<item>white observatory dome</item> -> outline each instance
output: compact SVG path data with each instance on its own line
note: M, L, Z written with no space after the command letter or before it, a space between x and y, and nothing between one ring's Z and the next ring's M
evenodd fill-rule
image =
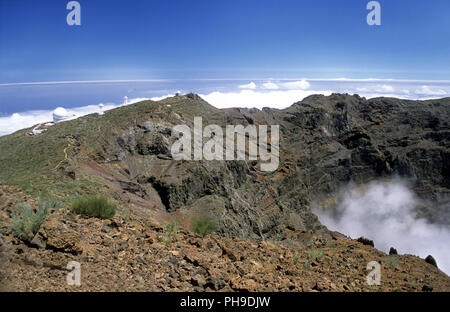
M53 112L53 122L56 123L57 123L71 119L74 115L69 114L66 109L65 109L61 107L57 107Z

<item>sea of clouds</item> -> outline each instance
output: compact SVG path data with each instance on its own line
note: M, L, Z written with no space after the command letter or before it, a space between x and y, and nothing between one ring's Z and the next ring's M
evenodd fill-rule
M339 204L333 209L314 209L320 221L330 229L343 233L353 238L357 238L363 236L373 240L376 248L388 252L391 247L395 247L400 254L412 254L424 258L429 255L433 256L436 260L440 269L450 275L450 227L432 224L421 218L416 218L416 207L422 203L410 189L407 183L398 179L388 182L375 181L363 186L350 185L344 188L339 196Z
M429 99L450 96L450 81L416 81L384 79L310 79L288 80L273 80L275 79L249 81L224 90L218 85L215 91L213 87L206 92L197 92L201 97L214 106L218 108L240 107L255 108L271 107L280 109L285 108L313 94L329 95L334 92L357 94L367 98L371 98L383 96L388 97L395 97L405 99ZM0 136L12 133L20 129L27 128L43 122L52 121L52 110L33 110L35 111L20 112L0 117ZM70 114L78 116L99 112L99 105L89 105L81 107L66 108ZM174 95L174 93L145 97L136 97L127 103L132 104L144 99L159 100ZM123 105L123 103L106 103L103 110L109 110ZM14 87L14 84L3 84L0 88ZM21 87L27 85L22 83ZM69 85L70 82L63 82ZM35 87L37 83L32 83Z

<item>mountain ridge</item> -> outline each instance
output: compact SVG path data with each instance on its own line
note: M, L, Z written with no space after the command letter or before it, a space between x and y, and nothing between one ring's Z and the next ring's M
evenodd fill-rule
M128 211L137 219L149 218L160 223L173 219L188 230L192 216L207 215L217 224L219 237L232 237L253 243L270 242L284 248L308 248L319 239L332 240L333 234L321 224L311 208L313 202L318 201L323 209L334 209L336 195L342 186L351 181L357 184L363 184L376 179L390 179L395 176L401 176L411 181L414 192L428 203L418 208L416 215L446 226L450 225L450 189L449 112L450 98L424 101L408 101L391 98L364 99L357 95L333 94L329 96L313 95L285 109L216 109L194 93L157 101L145 101L108 111L102 116L93 114L52 126L42 135L28 137L26 129L0 138L0 181L10 186L18 186L28 195L51 195L66 201L78 196L89 194L104 194L119 205L119 215L123 215ZM171 159L170 146L176 138L172 132L173 125L184 124L192 127L194 116L201 116L204 124L229 125L280 125L280 165L275 172L260 172L258 161L175 161ZM3 226L4 236L9 231Z

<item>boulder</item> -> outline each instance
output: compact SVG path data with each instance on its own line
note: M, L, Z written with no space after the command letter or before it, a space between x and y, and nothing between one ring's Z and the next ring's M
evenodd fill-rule
M74 254L78 254L82 253L82 248L80 243L81 239L80 233L73 229L66 224L56 215L52 215L44 222L39 231L33 239L32 243L41 248L45 248L50 249L57 251Z

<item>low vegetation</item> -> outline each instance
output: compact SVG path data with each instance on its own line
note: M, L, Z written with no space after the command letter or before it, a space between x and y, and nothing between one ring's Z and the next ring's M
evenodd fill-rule
M38 201L38 206L36 210L27 203L23 203L16 206L16 209L12 216L13 222L11 229L16 237L21 238L19 239L30 241L39 230L41 226L44 222L51 209L57 209L63 205L59 200L54 198L43 199L39 198Z
M311 265L311 261L310 259L306 259L304 263L303 262L303 267L306 271L307 270L309 269Z
M312 260L314 260L319 259L323 257L323 251L320 249L312 248L310 251L309 255Z
M80 197L76 199L72 202L71 209L74 213L102 219L108 219L112 218L115 214L117 206L107 201L106 197L100 196L86 196L84 197Z
M326 246L326 248L336 248L337 246L337 244L333 241L327 241Z
M174 234L179 230L179 226L176 220L173 220L164 224L164 233L161 239L163 243L167 244L171 242L173 238L173 234Z
M306 270L308 270L311 266L314 260L321 259L324 255L324 254L323 250L319 248L319 249L313 247L309 252L308 256L303 263L303 268ZM294 262L295 264L298 262L299 258L298 256L294 256Z
M214 221L210 218L206 216L200 216L198 217L193 217L191 223L191 228L193 232L203 237L209 234L214 233L217 229L217 227Z
M164 226L165 233L166 232L170 234L175 233L179 230L179 226L176 220L171 220L173 221L167 222Z
M131 211L128 209L122 209L120 213L120 215L125 222L128 222L130 220L131 216Z
M398 257L395 255L391 255L385 258L385 262L392 268L396 268L399 262Z

